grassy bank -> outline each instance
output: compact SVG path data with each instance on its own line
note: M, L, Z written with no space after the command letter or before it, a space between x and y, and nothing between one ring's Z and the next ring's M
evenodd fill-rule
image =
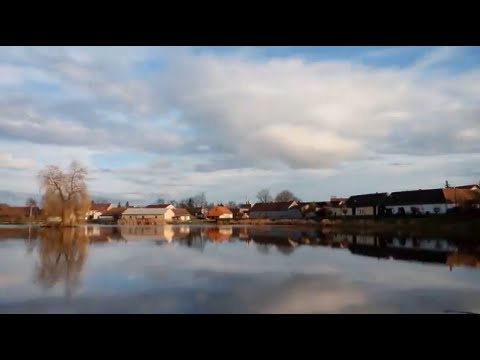
M343 232L360 232L365 234L374 233L389 233L396 232L409 233L426 236L437 236L440 234L446 236L466 236L470 237L474 234L480 234L480 218L467 216L443 215L439 216L434 216L419 218L379 218L375 219L371 218L355 219L348 218L335 222L332 226L336 231Z
M247 225L285 225L308 226L322 226L328 225L332 222L324 220L320 221L315 220L295 219L284 219L280 220L266 219L241 219L239 220L230 220L230 224Z
M404 231L428 234L449 233L480 233L480 217L476 216L441 215L419 218L367 218L352 218L313 220L306 220L302 219L294 220L247 219L237 220L232 221L231 224L252 225L279 225L327 227L340 232L351 232L373 233L399 231Z

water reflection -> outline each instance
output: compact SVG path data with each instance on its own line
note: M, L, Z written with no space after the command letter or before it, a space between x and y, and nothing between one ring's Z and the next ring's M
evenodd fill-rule
M41 241L38 249L39 259L35 273L35 280L45 288L49 289L53 287L58 283L63 282L65 287L65 295L70 298L73 291L79 284L80 274L83 268L87 255L87 250L89 239L84 229L78 228L68 228L66 229L48 229L39 233Z
M480 264L480 248L475 237L467 238L426 237L411 233L373 234L344 234L327 229L263 226L169 226L93 226L63 229L52 229L33 227L0 227L0 312L31 311L126 312L330 312L429 312L450 309L479 311L478 271L453 271L458 267L478 268ZM441 265L420 267L409 262Z
M166 225L164 226L126 226L118 227L98 226L63 229L40 229L36 227L0 227L0 239L24 239L28 253L32 253L40 240L38 251L42 260L38 278L41 283L49 286L58 279L72 277L75 268L80 268L85 256L88 244L107 242L132 242L142 240L153 240L158 245L176 244L203 251L207 243L222 244L228 242L243 242L247 246L254 245L261 254L268 254L272 248L285 255L290 255L301 246L319 246L343 249L347 249L351 254L382 259L415 261L419 262L444 264L452 268L460 266L480 267L480 243L473 238L467 241L443 238L421 237L410 234L384 234L380 235L350 234L343 234L327 229L257 226L184 226ZM62 271L70 273L61 276Z
M29 256L38 256L34 276L35 282L45 289L50 289L59 284L63 284L66 297L70 297L80 283L82 271L88 255L88 247L94 244L121 242L153 241L157 246L177 246L186 247L203 252L208 244L212 246L222 246L226 243L233 242L243 243L247 247L252 247L261 254L268 255L271 251L288 256L299 249L317 246L326 247L347 251L355 256L371 257L380 260L394 260L441 264L448 266L451 270L456 267L480 267L480 248L477 241L473 238L468 241L442 238L422 237L412 234L343 234L327 229L256 226L177 226L168 225L164 226L125 226L119 227L97 226L61 229L49 229L34 227L0 227L0 241L6 239L24 239Z

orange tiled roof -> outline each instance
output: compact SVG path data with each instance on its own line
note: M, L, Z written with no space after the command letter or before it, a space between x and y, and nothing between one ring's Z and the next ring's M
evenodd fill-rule
M208 217L218 217L225 214L232 214L232 213L228 208L221 206L216 206L214 207L208 211L207 216Z

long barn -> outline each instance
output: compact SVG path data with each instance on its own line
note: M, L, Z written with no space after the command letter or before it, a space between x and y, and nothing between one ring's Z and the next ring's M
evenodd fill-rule
M174 214L173 210L169 208L128 208L122 213L121 220L121 224L128 225L155 225L164 224L173 220Z

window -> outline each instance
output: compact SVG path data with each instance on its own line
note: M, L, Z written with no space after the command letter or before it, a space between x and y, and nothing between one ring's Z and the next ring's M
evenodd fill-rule
M157 216L154 217L157 218Z
M142 216L142 219L144 219L144 216Z

